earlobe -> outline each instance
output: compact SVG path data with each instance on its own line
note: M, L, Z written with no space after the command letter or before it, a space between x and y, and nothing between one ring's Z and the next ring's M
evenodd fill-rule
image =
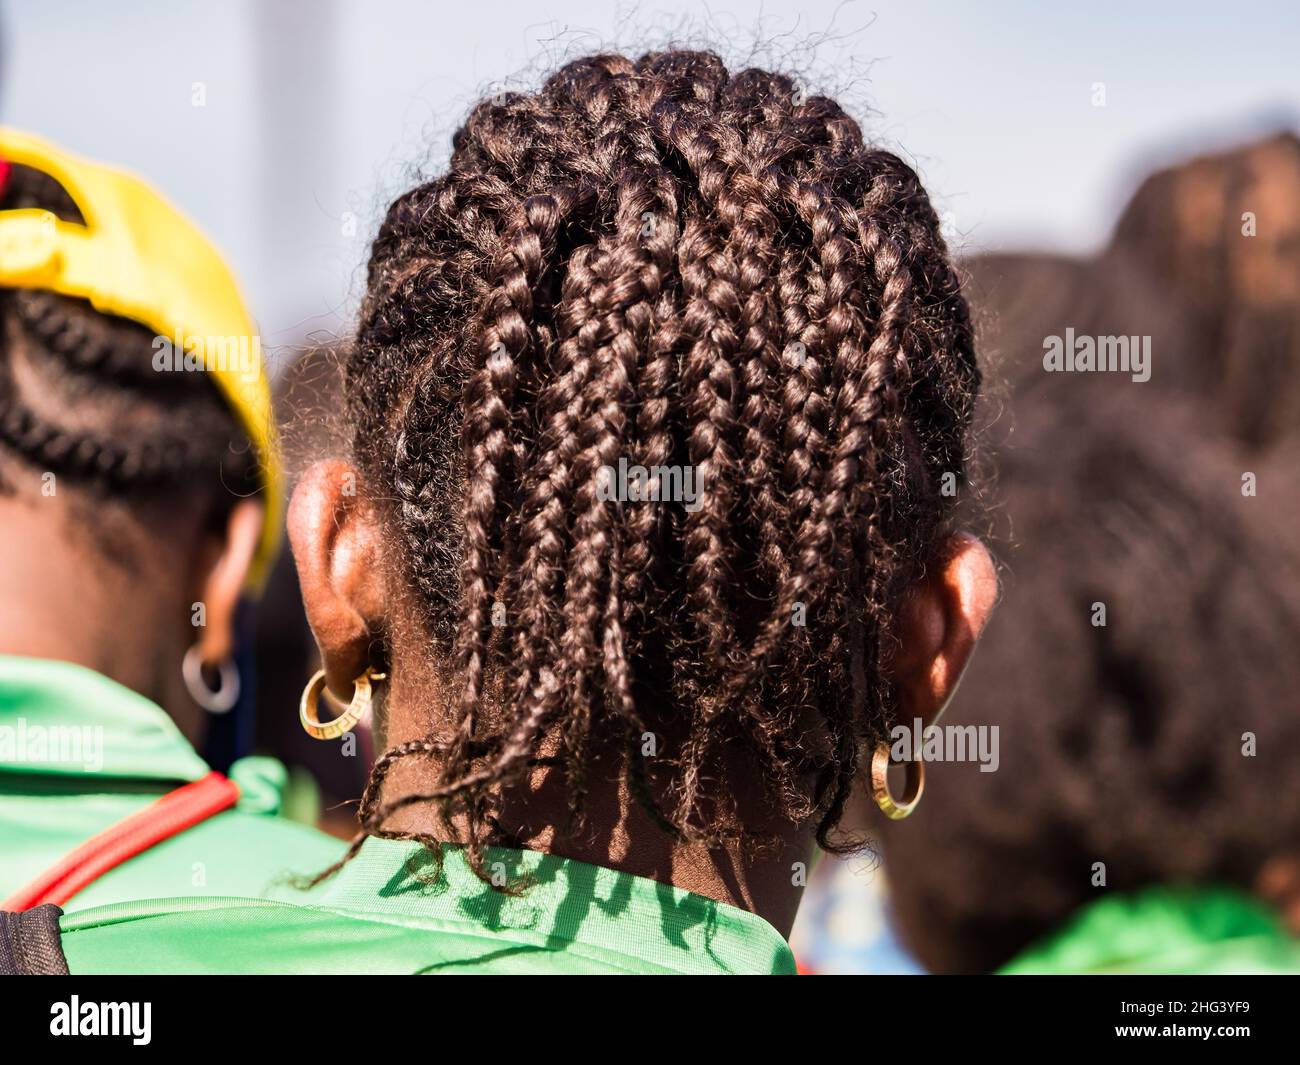
M296 485L289 510L288 530L308 619L320 649L330 693L346 702L352 695L352 680L368 668L372 643L381 636L385 614L384 590L381 577L379 532L371 510L357 489L358 473L342 460L324 460L313 465Z
M988 551L979 539L963 532L952 536L940 554L940 563L906 599L899 618L900 649L892 662L892 673L906 719L920 717L925 726L934 723L942 714L955 691L996 602L998 591L996 570Z

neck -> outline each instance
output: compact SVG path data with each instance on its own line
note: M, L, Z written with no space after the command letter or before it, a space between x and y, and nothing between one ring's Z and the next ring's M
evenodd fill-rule
M165 572L135 572L123 561L110 559L95 547L92 538L105 534L102 526L89 521L76 525L86 532L72 534L74 514L63 514L57 500L0 499L0 653L70 662L98 672L154 701L176 717L178 711L197 720L176 719L189 739L200 728L199 711L186 697L179 664L185 648L178 637L184 630L170 615L185 617L182 605L169 612L167 593L174 582Z
M619 758L594 759L589 769L585 824L579 831L560 830L571 822L567 789L562 771L554 767L537 767L526 781L506 792L501 805L500 822L504 833L526 848L625 872L667 884L753 912L788 937L801 899L814 849L813 829L785 824L763 829L772 841L757 851L753 843L731 841L712 847L680 840L663 831L631 793L619 769ZM421 737L427 730L429 700L406 701L399 683L390 694L386 708L388 747ZM439 780L438 767L425 760L412 758L395 763L385 782L382 799L386 803L431 789ZM387 829L443 837L435 812L425 804L414 804L399 811L384 824ZM762 803L757 797L733 796L739 813Z

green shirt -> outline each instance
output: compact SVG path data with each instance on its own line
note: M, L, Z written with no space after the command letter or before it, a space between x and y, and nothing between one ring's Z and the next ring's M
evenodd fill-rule
M418 844L371 838L341 872L294 903L240 899L165 899L113 905L63 916L63 945L71 973L236 973L341 974L538 973L593 974L726 973L793 974L792 953L779 933L755 914L649 879L531 851L496 849L488 851L488 871L528 880L524 891L508 896L477 879L457 848L445 847L442 872L436 876L431 857Z
M140 695L87 668L56 661L0 656L0 901L21 888L89 838L142 809L179 786L205 776L210 771L163 710ZM325 834L278 816L287 775L281 763L265 758L249 758L236 763L229 775L241 788L237 805L145 851L112 870L63 905L66 911L141 897L205 895L279 895L284 874L318 872L338 858L344 845Z
M1277 915L1257 900L1232 889L1157 887L1132 895L1107 895L1083 909L1058 933L1020 955L1000 971L1010 975L1066 973L1105 974L1252 974L1300 972L1300 942L1287 933Z

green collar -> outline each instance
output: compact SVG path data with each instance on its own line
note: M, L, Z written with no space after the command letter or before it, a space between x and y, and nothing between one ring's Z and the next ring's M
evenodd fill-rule
M485 932L503 940L602 959L614 968L712 973L794 973L793 955L783 937L761 917L741 909L643 877L533 851L492 848L487 853L487 870L517 883L524 876L528 885L520 894L506 895L487 886L474 875L459 848L444 847L442 877L434 878L433 863L422 845L371 837L335 877L313 890L301 904L317 908L365 914L385 920Z
M793 957L784 939L768 923L752 913L646 878L531 851L495 849L488 852L488 868L514 882L525 876L529 885L522 894L510 897L486 886L472 873L458 848L444 848L443 875L435 881L427 853L419 844L371 838L339 874L300 898L303 906L392 923L487 932L502 939L606 961L610 967L646 971L794 973ZM63 662L0 656L0 774L37 774L184 782L201 778L209 770L162 709L136 693L88 669Z
M1161 886L1133 894L1107 895L1083 909L1058 933L1025 951L1000 971L1005 974L1048 973L1253 973L1300 972L1300 942L1288 935L1277 916L1262 903L1234 889Z
M96 778L124 778L186 782L200 779L209 769L163 710L145 697L87 668L65 662L0 655L0 774L92 775Z

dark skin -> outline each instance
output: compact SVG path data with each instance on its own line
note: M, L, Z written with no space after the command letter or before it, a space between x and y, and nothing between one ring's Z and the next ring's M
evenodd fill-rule
M42 495L38 474L6 464L2 475L13 491L0 495L0 653L65 661L91 668L163 706L190 742L201 739L206 714L189 695L181 674L181 658L197 640L204 663L217 663L232 654L235 611L260 535L264 507L256 501L241 501L231 512L223 535L205 531L200 507L172 499L160 516L142 513L121 501L99 502L70 484L57 483L54 496ZM207 624L197 628L191 624L192 603L204 603ZM166 537L156 533L165 524Z
M361 479L346 461L332 459L316 463L297 484L289 512L289 533L308 617L318 643L330 694L345 703L353 696L353 680L376 662L377 648L389 648L382 743L387 746L424 736L446 702L446 676L428 653L428 642L387 550L381 521L362 495L349 492ZM780 843L772 851L756 855L735 844L711 849L673 839L654 825L613 773L592 772L587 832L571 839L556 832L569 819L565 792L556 770L541 767L506 797L501 820L532 848L643 876L750 910L788 936L802 893L792 882L792 864L810 862L815 849L814 825L770 824L757 781L752 794L734 796L743 819L772 831ZM997 598L997 578L987 550L976 538L958 534L946 545L940 566L906 598L900 619L901 649L890 664L905 719L937 720L953 693ZM432 787L438 777L435 765L399 761L385 783L385 802ZM386 827L440 835L434 815L417 803L395 814Z

